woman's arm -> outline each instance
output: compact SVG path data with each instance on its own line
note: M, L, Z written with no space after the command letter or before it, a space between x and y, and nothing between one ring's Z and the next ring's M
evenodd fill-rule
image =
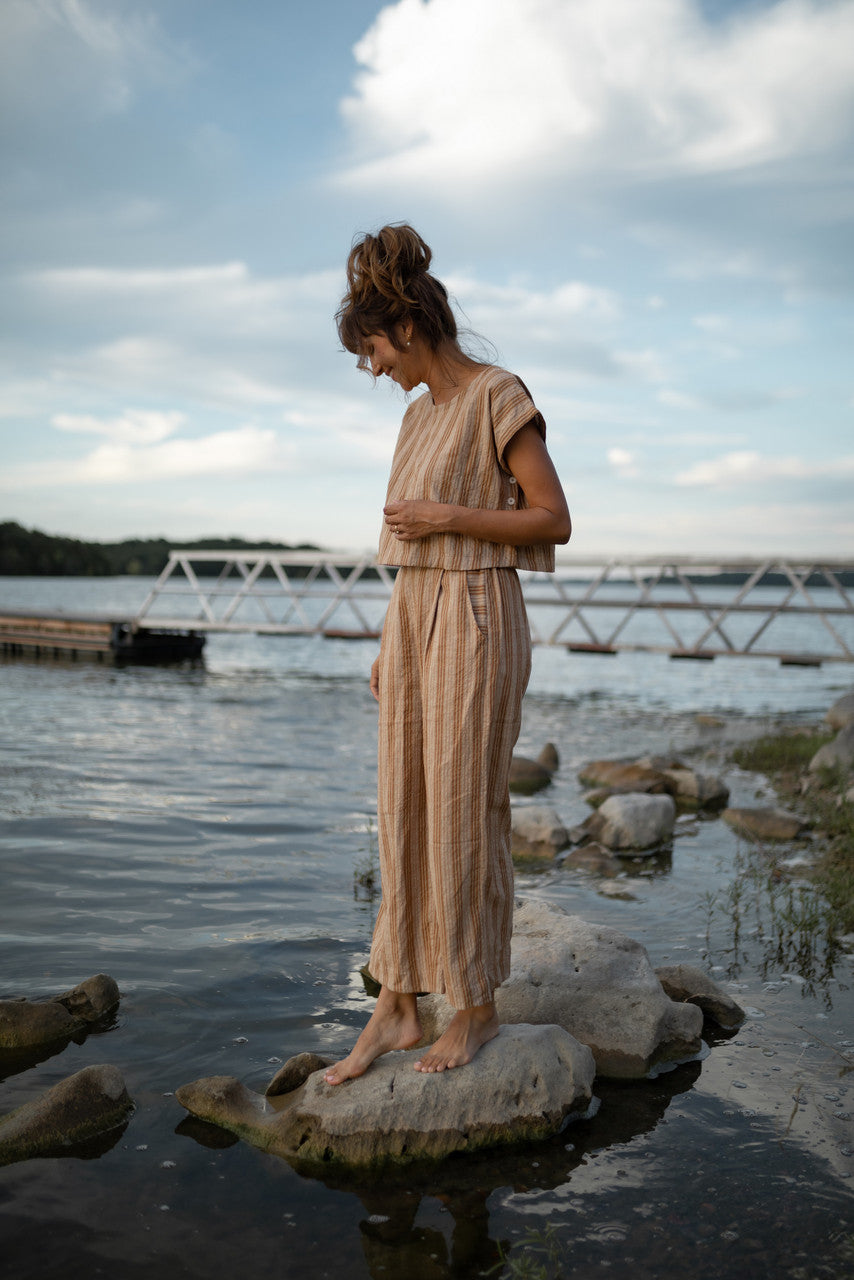
M527 507L496 510L480 509L428 501L392 500L384 509L385 521L402 541L416 540L437 533L458 533L487 541L517 546L567 543L571 533L571 522L563 490L541 435L531 422L517 432L505 451L505 463L525 495Z

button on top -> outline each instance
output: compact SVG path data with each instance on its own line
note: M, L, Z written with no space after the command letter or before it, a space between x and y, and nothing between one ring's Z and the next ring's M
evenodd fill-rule
M509 483L512 485L516 485L517 481L515 477L511 476L509 479Z

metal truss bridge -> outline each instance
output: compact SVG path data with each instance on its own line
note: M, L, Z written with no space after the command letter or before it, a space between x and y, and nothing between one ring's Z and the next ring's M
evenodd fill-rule
M586 653L613 654L623 651L659 652L677 659L711 659L723 656L774 658L785 664L814 666L829 661L854 662L854 562L783 559L713 561L688 557L561 558L554 575L521 573L534 642ZM276 635L309 635L354 639L379 637L396 571L377 563L372 555L356 556L324 552L196 551L175 550L131 625L135 627L180 629L201 632L249 632Z

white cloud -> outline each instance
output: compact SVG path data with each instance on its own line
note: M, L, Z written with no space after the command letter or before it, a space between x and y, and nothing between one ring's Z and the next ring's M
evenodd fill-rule
M176 411L157 411L128 409L121 416L110 418L99 418L93 415L59 413L52 418L51 425L62 431L74 433L88 433L104 435L117 444L136 445L150 445L158 443L170 436L186 422L186 415Z
M451 295L457 298L465 311L479 323L499 324L509 319L515 324L532 322L542 325L552 325L578 318L587 320L606 321L616 319L620 312L619 300L612 290L573 280L560 283L550 290L536 290L519 283L499 285L487 283L470 276L446 275L444 281Z
M801 480L826 477L836 479L854 475L854 456L819 462L809 462L797 457L768 458L753 450L743 450L726 454L719 458L697 463L675 476L675 483L680 486L725 488L745 484L754 485L781 479Z
M631 452L621 447L615 446L608 449L607 458L610 465L620 477L631 477L638 474L638 469L635 457Z
M149 481L257 474L297 468L297 452L292 445L285 445L273 429L246 425L204 436L161 440L146 445L119 439L107 441L77 461L47 459L43 461L9 466L4 470L3 483L6 490L13 491L46 486L64 487L81 485L140 484Z
M383 9L354 52L362 68L342 108L357 154L344 180L367 185L414 185L469 201L473 185L519 186L534 176L560 176L585 171L652 176L733 171L833 149L849 128L849 107L854 98L854 1L784 0L769 7L753 7L725 22L707 24L693 0L401 0ZM436 68L441 67L441 92L437 91Z

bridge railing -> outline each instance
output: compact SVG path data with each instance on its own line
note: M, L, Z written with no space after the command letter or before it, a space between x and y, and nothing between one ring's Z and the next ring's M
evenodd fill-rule
M854 662L854 562L779 558L717 561L688 557L565 558L559 560L556 574L521 574L534 643L563 646L571 651L610 654L628 650L666 653L675 658L709 659L720 656L760 656L794 664L815 665L825 661ZM134 620L136 626L189 628L210 632L249 632L355 638L377 638L394 583L394 570L376 563L373 555L356 556L331 552L209 551L175 550Z

